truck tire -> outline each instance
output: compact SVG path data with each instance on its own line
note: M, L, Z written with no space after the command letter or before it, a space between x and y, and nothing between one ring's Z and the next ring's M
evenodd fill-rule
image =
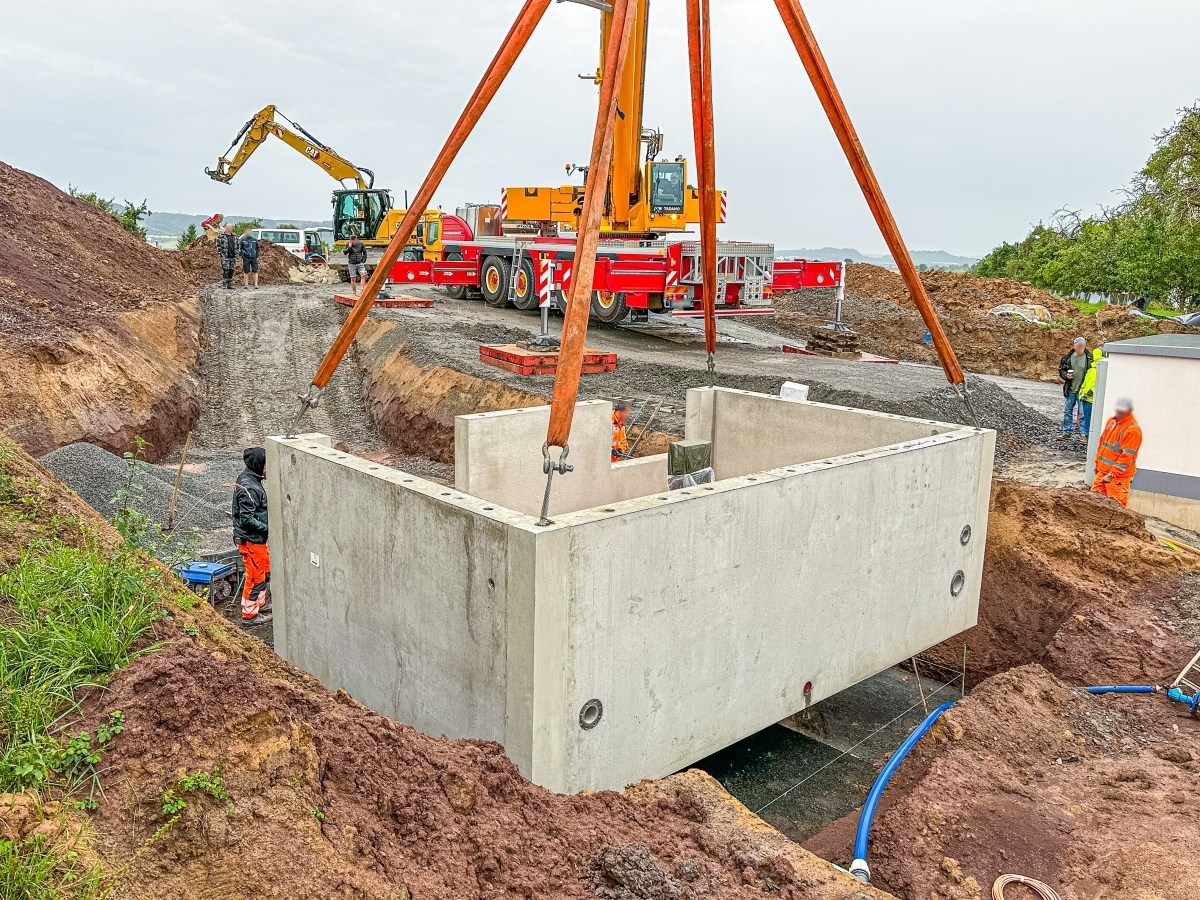
M447 294L453 299L462 300L467 298L467 288L465 285L447 286ZM462 261L462 256L460 252L452 251L445 254L444 260L458 262Z
M509 261L501 257L489 256L484 261L480 274L480 288L487 305L496 308L505 308L509 306L508 297L510 273L511 269Z
M591 303L591 316L602 323L609 324L616 324L623 320L628 313L624 292L609 292L593 291Z
M521 272L523 277L519 280L517 294L513 304L519 310L532 310L538 307L538 296L532 262L529 258L524 258L521 262Z

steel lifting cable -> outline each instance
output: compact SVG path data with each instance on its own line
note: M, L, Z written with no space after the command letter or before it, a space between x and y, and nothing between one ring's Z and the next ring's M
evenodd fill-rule
M1057 891L1043 882L1020 875L1008 874L999 877L992 886L992 900L1007 900L1004 889L1008 886L1019 884L1023 885L1038 894L1042 900L1061 900L1061 897Z

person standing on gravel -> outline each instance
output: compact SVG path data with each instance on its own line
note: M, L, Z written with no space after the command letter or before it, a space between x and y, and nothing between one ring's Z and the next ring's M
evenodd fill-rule
M1133 415L1133 401L1123 396L1114 403L1114 415L1107 423L1102 433L1095 463L1096 474L1092 487L1093 491L1116 500L1123 506L1128 506L1131 485L1137 470L1136 461L1143 439L1142 430Z
M1079 401L1080 390L1087 372L1091 365L1091 356L1088 352L1085 337L1078 337L1074 340L1072 349L1059 362L1059 374L1064 383L1063 391L1065 400L1062 427L1062 437L1069 439L1074 431L1074 413Z
M266 464L265 451L263 447L251 447L244 450L243 457L246 468L237 478L234 492L232 513L234 539L243 560L245 570L241 603L242 624L250 626L262 624L270 620L271 607L267 598L267 585L270 573L270 562L268 546L268 523L267 496L263 482Z
M366 247L356 236L352 235L349 240L346 251L350 281L353 294L357 296L361 288L365 290L366 278L366 268L367 252Z
M227 289L232 289L232 281L239 253L239 242L233 231L232 224L226 223L216 240L216 247L222 272L222 286Z
M243 287L247 287L250 282L250 276L253 275L253 287L258 288L259 256L259 242L248 227L244 231L239 243L239 253L242 261Z

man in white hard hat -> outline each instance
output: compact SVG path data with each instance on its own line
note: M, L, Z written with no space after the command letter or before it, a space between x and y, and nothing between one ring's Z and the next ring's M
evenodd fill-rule
M1092 490L1116 500L1124 506L1128 506L1131 484L1136 472L1136 460L1143 438L1142 430L1133 415L1133 401L1127 397L1120 397L1114 403L1114 415L1107 423L1101 436L1096 459L1096 474Z

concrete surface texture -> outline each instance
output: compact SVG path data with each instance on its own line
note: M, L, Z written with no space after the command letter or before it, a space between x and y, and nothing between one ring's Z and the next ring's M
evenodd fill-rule
M1200 530L1200 394L1196 389L1200 382L1200 335L1161 335L1106 344L1105 351L1110 355L1098 367L1096 400L1088 456L1088 478L1094 477L1094 465L1100 432L1113 414L1117 398L1130 397L1134 402L1134 413L1143 431L1143 443L1139 453L1130 501L1131 508L1193 531Z
M306 437L268 442L277 650L290 661L380 711L429 733L500 741L525 776L554 790L606 789L671 773L976 623L995 433L721 389L689 391L688 424L709 430L729 472L741 469L722 435L755 445L788 442L795 450L766 449L740 473L702 487L629 499L557 515L545 528L531 515L345 454ZM512 413L543 435L543 412ZM751 471L756 463L801 458L809 459Z

